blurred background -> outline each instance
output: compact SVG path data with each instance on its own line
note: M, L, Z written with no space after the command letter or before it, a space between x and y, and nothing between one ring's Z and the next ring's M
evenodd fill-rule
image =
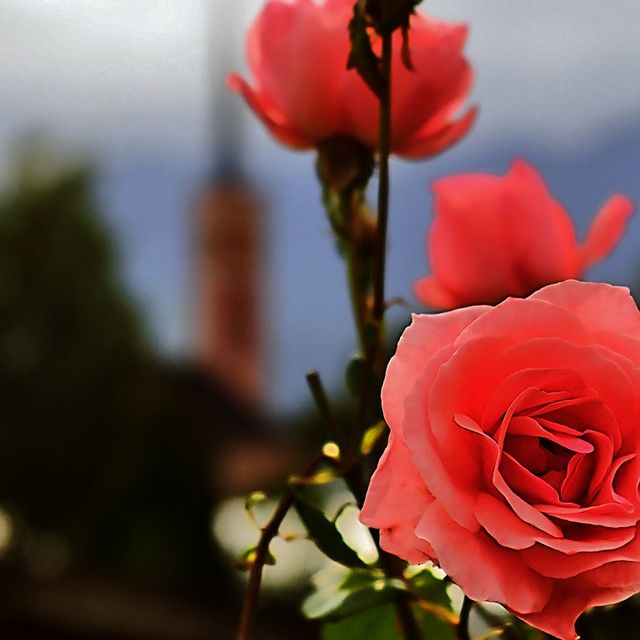
M311 153L293 153L278 146L222 82L228 70L244 70L244 29L262 4L261 0L3 0L0 6L0 631L3 638L190 639L231 637L242 585L231 559L257 539L257 527L246 518L243 495L254 489L276 489L287 472L297 468L319 436L304 377L307 368L318 368L331 392L340 397L345 362L355 348L343 271L324 216ZM388 292L415 304L412 282L429 271L424 246L431 217L429 183L438 176L469 171L505 172L513 156L530 159L571 213L580 234L606 198L618 190L640 203L640 4L635 0L618 0L614 6L594 0L520 3L431 0L424 8L437 17L471 24L468 56L477 71L472 101L482 108L475 130L456 148L428 163L393 162ZM270 568L262 637L311 637L294 615L288 593L319 566L308 540L282 546L278 566ZM633 286L640 283L640 219L636 216L614 254L590 273L588 278ZM406 307L391 315L399 330L408 319Z

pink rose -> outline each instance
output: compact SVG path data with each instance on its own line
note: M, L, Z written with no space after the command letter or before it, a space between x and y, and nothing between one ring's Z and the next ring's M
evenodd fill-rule
M614 603L640 591L640 493L640 314L627 289L608 285L568 281L545 287L526 299L510 298L495 307L476 306L436 315L415 315L389 364L382 392L383 412L391 430L390 441L371 482L360 520L367 525L380 529L383 548L415 564L432 559L474 600L498 602L531 625L565 640L575 639L574 621L589 606Z
M577 243L571 219L561 204L552 197L539 174L523 160L516 160L505 177L483 174L473 174L454 176L434 182L434 219L428 238L428 249L433 275L417 281L415 289L418 298L428 306L445 309L481 303L496 303L510 295L525 296L541 286L571 278L578 278L591 266L606 257L622 236L627 220L634 209L631 200L616 194L608 200L597 215L582 245Z
M350 48L348 25L353 12L354 0L269 0L250 28L247 39L247 58L255 83L252 87L239 74L231 74L227 82L233 90L241 92L249 105L277 139L288 146L301 149L315 147L323 141L338 136L352 137L372 148L377 148L379 103L357 72L346 68ZM416 71L409 71L400 60L400 33L396 34L393 68L392 149L396 154L407 157L421 157L435 155L459 140L471 128L476 112L473 108L457 121L452 119L469 94L473 73L462 53L467 33L466 25L439 23L420 13L412 18L410 33L411 56Z

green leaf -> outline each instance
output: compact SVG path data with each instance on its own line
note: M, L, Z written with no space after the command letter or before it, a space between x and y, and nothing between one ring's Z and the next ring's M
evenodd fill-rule
M367 21L364 10L359 3L354 8L353 16L349 24L351 47L347 65L349 69L355 69L378 98L382 96L384 84L384 79L379 66L379 61L372 48Z
M410 591L420 600L415 604L415 609L425 640L454 640L455 636L454 624L457 617L453 611L451 600L447 590L447 583L433 574L428 568L412 576Z
M330 622L323 625L322 630L322 640L400 640L401 637L398 632L395 619L395 608L393 604L386 604L362 612L337 622ZM433 636L432 640L438 637Z
M267 496L264 492L260 491L255 491L248 495L245 501L245 510L250 512L258 505L263 503L267 500Z
M339 585L329 584L310 595L303 604L303 612L305 616L311 619L337 620L354 615L368 609L386 604L408 595L403 583L395 579L387 579L376 572L357 570L346 574Z
M453 611L451 600L447 590L447 583L443 580L436 577L428 568L414 575L411 579L411 591L417 595L422 600L441 606L450 611Z
M241 571L249 571L253 566L255 562L257 554L257 546L252 546L243 551L234 563L236 568ZM266 556L264 564L267 565L276 565L276 560L270 550L268 550Z
M454 626L430 612L422 611L418 613L418 621L422 630L422 637L426 640L455 640L456 636L456 631Z
M317 547L332 560L347 567L362 568L366 567L365 563L360 559L355 551L345 543L335 524L331 521L318 509L305 500L300 490L292 486L295 507L299 516Z
M514 618L511 622L513 629L518 636L520 638L528 640L551 640L552 637L528 625L521 621ZM627 633L631 630L624 629L620 629L624 635L620 634L610 634L613 631L612 626L606 626L602 631L601 635L594 629L589 628L593 637L605 639L606 638L617 637L621 638L630 637Z

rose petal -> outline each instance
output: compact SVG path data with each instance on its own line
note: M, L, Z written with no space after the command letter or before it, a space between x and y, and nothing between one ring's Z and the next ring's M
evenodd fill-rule
M534 301L530 299L509 298L495 307L490 309L462 331L456 340L457 346L479 337L503 335L513 342L524 343L530 340L543 338L564 339L575 345L586 345L591 343L592 339L587 329L578 315L565 309L543 301ZM570 368L565 365L563 369Z
M470 130L474 124L478 114L478 107L472 107L459 119L444 126L439 130L432 133L419 132L395 148L396 154L409 159L415 159L425 157L432 157L441 153L462 139Z
M581 405L593 402L585 412L596 411L595 407L603 405L614 415L622 433L632 430L637 423L637 401L636 384L616 361L606 358L595 348L587 346L577 346L565 340L541 339L523 342L507 349L497 358L493 362L489 362L483 377L483 384L489 384L488 380L492 380L497 388L499 380L503 380L517 371L529 367L545 369L554 367L565 368L569 362L573 370L584 379L584 386L597 392L599 399L581 399L560 401L554 405L556 411L562 407L573 406L571 412L575 414ZM620 443L620 433L612 432L610 436ZM530 415L534 416L542 410L533 411ZM596 425L587 425L591 428L597 428Z
M259 93L284 115L290 126L314 144L336 134L342 122L339 89L346 67L349 50L347 28L352 12L348 5L334 3L331 7L313 2L278 2L267 2L248 32L247 43L249 65L259 87Z
M313 146L312 141L294 129L278 111L268 101L265 97L259 94L238 74L230 74L227 78L227 84L231 90L241 93L247 103L263 123L278 140L284 144L299 149L305 149Z
M559 495L556 489L524 467L507 452L503 452L500 462L499 470L509 487L528 503L533 504L545 503L546 504L561 504ZM566 501L562 503L566 505Z
M455 419L459 426L476 434L481 445L482 451L481 459L484 467L485 477L485 487L495 487L507 501L513 510L521 519L553 537L562 537L562 532L554 523L525 501L511 489L504 480L500 470L502 452L497 442L483 432L475 421L467 416L456 414ZM506 416L507 421L511 416Z
M520 559L518 552L502 548L484 532L473 533L455 523L437 502L433 502L427 509L416 529L416 534L429 542L437 555L439 564L448 575L457 583L463 586L466 594L475 601L486 601L507 602L514 610L522 612L540 611L548 601L551 591L551 582L528 568Z
M580 552L570 555L538 544L521 552L521 557L527 565L537 572L546 577L557 579L564 579L573 577L610 562L624 560L640 562L640 541L637 536L631 542L619 548L596 553L588 552Z
M619 241L624 233L627 222L633 211L634 207L633 202L624 196L617 194L608 200L596 216L588 232L584 243L580 248L581 271L587 269L607 256Z
M573 640L577 638L574 627L577 616L590 607L617 603L640 591L640 562L612 562L565 581L555 583L553 593L549 600L549 604L540 612L531 614L517 615L526 622L563 640Z
M479 306L455 311L446 314L428 315L413 314L411 324L403 333L398 343L396 353L388 365L382 392L382 403L385 419L392 429L397 430L401 429L403 413L403 403L409 391L424 369L428 361L445 346L453 344L461 330L487 310L488 307Z
M585 454L590 453L594 450L594 446L587 441L581 438L554 430L545 428L543 421L538 421L528 416L516 416L510 422L507 428L507 434L512 435L529 436L539 438L543 438L555 443L571 451Z
M498 385L485 404L481 421L484 430L488 432L499 422L513 399L525 389L530 388L539 390L537 395L530 394L531 407L523 407L523 410L543 407L554 401L571 399L585 385L576 372L564 369L554 369L525 369L514 372Z
M601 283L580 282L575 280L569 280L545 287L533 294L529 299L534 300L542 300L571 311L577 315L593 337L597 338L600 332L614 332L620 335L628 335L636 339L640 339L640 315L637 307L627 288Z
M500 545L512 549L523 549L533 546L541 533L538 529L519 519L511 508L496 498L482 491L476 498L475 513L479 523L492 538Z
M451 357L452 347L444 349L429 361L426 368L411 389L405 400L402 430L407 446L429 492L445 505L452 518L472 531L479 526L473 513L474 503L473 496L480 482L477 465L469 465L469 459L473 459L473 450L463 431L453 421L453 416L446 417L448 431L455 437L448 445L463 454L456 457L448 456L448 450L441 452L434 437L428 406L424 401L424 393L433 387L433 381L444 363Z
M451 309L457 306L457 301L455 295L448 291L435 277L431 276L417 280L414 286L414 292L418 299L428 307L436 309Z
M595 527L579 527L567 534L565 538L540 537L538 543L566 554L571 554L579 552L601 552L619 548L630 542L636 535L635 527L619 528Z
M372 478L360 516L360 521L367 526L380 529L380 542L383 549L400 557L413 564L418 564L434 559L434 552L425 541L415 536L416 525L428 505L433 499L426 489L401 438L396 433L391 433L387 447Z

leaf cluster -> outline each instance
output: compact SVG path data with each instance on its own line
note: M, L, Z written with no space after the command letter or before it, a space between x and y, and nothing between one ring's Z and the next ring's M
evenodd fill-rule
M371 568L364 570L359 569L348 571L322 571L315 579L315 590L304 602L303 611L308 618L322 621L322 640L354 640L362 638L378 640L401 640L403 636L397 620L396 604L401 598L410 602L419 625L424 639L453 640L455 636L454 624L456 619L447 590L447 583L437 578L427 569L420 572L409 580L389 578L379 569Z
M351 46L347 67L356 70L377 97L381 99L385 82L381 67L381 61L374 49L372 38L373 33L383 36L388 35L399 29L402 33L402 42L401 57L406 67L412 71L413 67L411 60L409 45L409 32L410 20L421 0L359 0L354 7L354 13L349 25L349 30Z

